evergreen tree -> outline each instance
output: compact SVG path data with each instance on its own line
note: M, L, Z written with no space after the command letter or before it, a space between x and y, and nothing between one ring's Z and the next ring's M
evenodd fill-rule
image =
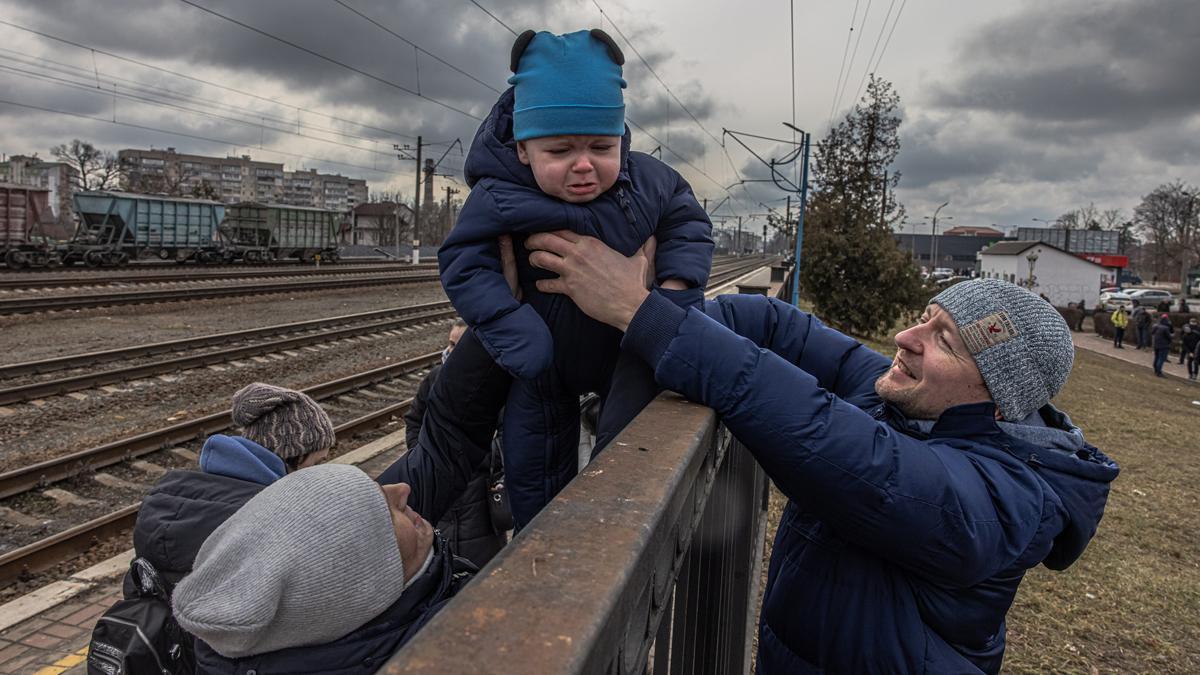
M905 313L920 307L927 297L921 281L908 256L898 248L892 235L892 226L904 217L904 207L897 202L894 191L901 175L888 169L899 154L899 97L888 82L872 75L865 97L816 147L813 176L814 186L806 214L801 273L802 288L813 303L815 312L825 321L845 331L861 335L877 334L891 328Z

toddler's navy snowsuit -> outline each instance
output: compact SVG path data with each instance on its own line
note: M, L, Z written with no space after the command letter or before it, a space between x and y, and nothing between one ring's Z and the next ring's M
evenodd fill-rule
M563 229L598 238L625 256L633 255L652 235L657 237L656 270L657 280L681 279L690 289L663 292L681 306L700 305L709 274L713 247L710 222L685 180L671 168L646 154L631 152L628 129L621 141L621 168L616 185L592 202L574 205L541 192L530 168L519 161L512 129L513 92L510 88L501 97L476 134L464 168L471 190L454 228L439 251L440 276L448 298L498 364L515 376L508 398L504 422L506 484L515 521L522 527L576 474L579 430L578 395L595 391L606 399L601 419L601 439L618 432L657 392L652 373L635 359L619 358L620 332L583 314L567 296L539 292L533 282L555 275L530 267L524 241L529 234ZM513 299L502 273L497 237L512 234L524 302Z

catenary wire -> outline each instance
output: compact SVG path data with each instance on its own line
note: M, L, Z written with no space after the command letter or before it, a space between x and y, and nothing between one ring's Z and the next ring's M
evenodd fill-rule
M891 0L886 14L881 24L879 33L873 46L870 56L868 57L864 71L854 97L855 102L860 99L862 89L866 82L869 74L873 71L872 64L874 60L893 10L895 6L896 0Z
M834 106L835 114L840 107L849 79L849 75L852 71L854 62L860 45L865 24L869 15L873 0L869 0L862 16L858 31L847 67L846 75L843 80L841 89L837 93Z
M412 134L370 125L292 104L282 102L263 96L207 80L101 49L13 23L0 18L0 25L4 25L64 44L122 61L208 86L220 89L258 100L310 114L321 116L331 120L390 135L414 140L418 137Z
M842 59L837 80L835 84L834 95L831 99L831 104L829 116L829 126L832 126L834 110L837 100L837 93L840 88L848 54L850 42L853 35L854 27L854 23L856 19L860 0L856 0L853 11L851 20L844 47Z
M0 64L0 71L5 71L22 76L36 79L108 97L116 97L149 105L177 110L206 117L242 124L246 126L292 135L310 140L336 145L354 150L392 158L394 154L297 132L291 129L266 124L259 121L242 119L172 103L152 99L134 94L114 90L107 90L49 75L32 72Z
M17 107L78 118L101 123L115 125L228 146L239 147L252 147L245 143L175 131L135 123L118 121L90 116L85 114L62 110L4 99L0 99L0 103ZM410 174L384 170L367 166L316 157L263 147L260 151L297 158L301 160L343 166L393 176L406 176Z
M291 47L395 89L428 101L448 110L482 122L483 118L442 101L361 69L269 32L251 25L190 0L178 0L183 3L196 8L209 14L253 32Z
M484 81L423 48L374 19L360 11L352 7L342 0L335 0L339 5L405 43L411 46L419 52L428 56L466 77L487 88L498 95L502 91Z

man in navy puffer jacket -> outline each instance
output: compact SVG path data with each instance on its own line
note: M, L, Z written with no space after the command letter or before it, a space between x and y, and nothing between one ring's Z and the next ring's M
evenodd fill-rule
M1096 531L1117 467L1049 402L1066 380L1073 358L1069 329L1054 310L1027 290L993 279L966 281L932 299L920 323L896 335L897 358L886 358L792 306L759 296L724 296L699 308L683 309L644 288L642 277L649 262L639 255L627 258L595 241L567 234L530 237L531 263L560 276L540 284L544 291L566 293L588 314L626 332L622 344L654 367L658 383L714 408L789 500L775 539L761 615L758 661L759 673L996 673L1001 667L1005 643L1005 617L1026 571L1039 564L1061 571L1077 560Z
M620 49L600 30L558 35L526 31L516 42L512 54L513 87L504 92L476 134L465 165L466 180L472 189L454 228L439 251L441 278L449 299L499 365L515 377L505 409L504 465L512 512L518 527L527 523L576 474L579 428L579 395L595 391L605 398L600 424L601 444L627 423L657 393L651 372L634 357L619 357L620 333L584 315L568 298L539 292L533 282L547 275L530 267L522 241L531 233L565 228L600 239L627 256L640 249L652 236L658 238L657 277L662 293L682 307L701 303L712 257L711 224L686 181L667 165L647 155L630 151L630 135L624 121ZM514 298L502 273L498 240L507 234L514 238L523 302Z

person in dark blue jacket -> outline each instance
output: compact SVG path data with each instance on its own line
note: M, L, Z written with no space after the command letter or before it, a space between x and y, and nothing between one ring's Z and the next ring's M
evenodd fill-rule
M1082 432L1048 402L1066 381L1073 359L1070 330L1054 309L1023 288L995 279L972 280L950 287L931 300L918 324L896 335L897 357L888 359L794 307L762 296L724 296L699 308L682 309L644 287L643 276L653 258L621 255L596 240L560 231L530 237L531 263L560 276L540 283L543 291L566 293L588 314L625 332L622 344L654 367L658 383L715 409L789 500L775 538L761 614L757 667L759 673L994 673L1000 671L1005 645L1005 617L1026 571L1039 564L1061 571L1077 560L1096 532L1118 465L1084 440Z
M439 521L461 495L473 473L489 451L511 378L498 367L469 330L448 358L431 390L419 439L374 481L356 467L335 464L299 470L275 481L253 497L205 540L195 559L194 571L177 585L172 600L180 626L197 636L197 674L285 673L366 674L373 673L471 579L477 570L469 561L452 554L445 540L430 523Z
M206 439L199 455L199 470L169 470L151 489L141 503L133 531L134 555L150 563L169 589L191 571L198 551L207 537L255 495L290 472L324 462L336 440L331 420L319 404L304 393L261 383L251 383L233 394L231 416L244 434L240 436L216 434ZM122 593L127 600L139 596L132 573L125 574ZM194 654L189 642L187 653L180 659L194 666Z
M658 238L657 287L681 307L700 304L712 258L711 224L686 181L669 166L645 154L630 151L630 134L624 122L622 54L608 35L595 29L560 36L527 31L518 38L512 52L513 87L503 93L476 134L465 164L466 181L472 188L456 224L439 251L441 279L449 299L496 361L516 378L505 409L505 472L513 515L518 527L528 522L576 473L579 429L579 395L597 391L605 399L599 445L603 444L657 393L651 372L636 359L619 354L620 333L584 315L568 298L540 292L534 283L546 275L530 267L522 241L531 233L565 228L597 238L629 256L653 237ZM513 298L502 272L498 239L511 235L514 240L523 298Z

